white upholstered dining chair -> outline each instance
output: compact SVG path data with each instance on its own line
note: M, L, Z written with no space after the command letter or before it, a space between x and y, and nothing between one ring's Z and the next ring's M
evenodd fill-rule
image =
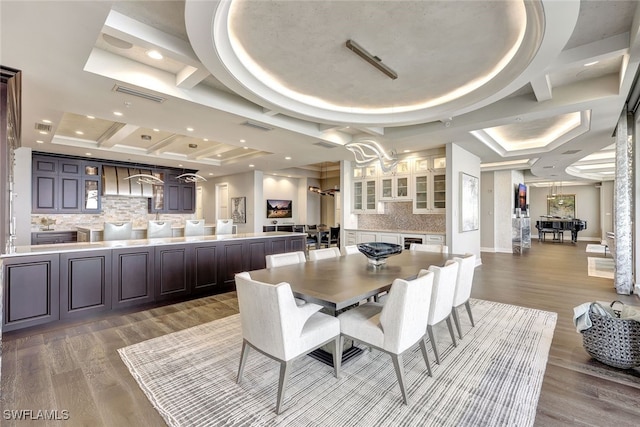
M233 234L233 220L231 219L218 219L216 222L216 226L215 233L216 235Z
M128 240L132 238L132 222L124 222L120 223L112 222L104 222L103 241L124 240Z
M434 274L433 285L433 291L431 295L431 300L428 313L427 326L427 330L434 352L437 364L440 364L440 357L438 352L436 339L432 328L445 319L454 345L457 346L452 324L451 317L452 310L459 264L452 260L448 260L444 267L430 266L428 270L422 270L418 273L418 277L430 271Z
M411 243L409 250L413 251L432 252L448 254L449 250L448 251L448 246L440 244L427 244Z
M475 268L476 258L475 254L465 254L465 257L454 257L453 260L459 264L459 268L457 276L456 287L452 307L452 314L459 338L462 339L462 331L459 317L457 309L461 306L465 305L472 327L475 326L469 301L471 293Z
M341 354L343 339L348 338L387 353L391 356L404 403L408 405L409 399L406 389L402 354L419 343L430 377L432 373L428 357L425 339L425 332L427 325L427 318L424 314L430 303L434 273L427 272L420 277L409 281L401 279L395 279L390 289L387 300L384 305L372 302L366 303L345 312L339 315L342 339L338 348Z
M204 236L204 219L199 220L185 220L184 235L185 237L190 236Z
M340 341L340 322L337 318L319 312L322 306L309 303L302 306L296 306L290 285L285 282L273 285L252 280L248 272L236 274L235 278L241 323L243 341L237 379L237 384L241 383L250 347L280 363L280 372L275 413L280 414L284 400L287 383L294 360L326 344L333 342L333 351L334 375L338 379L341 361L338 357L337 347Z
M329 248L319 249L313 250L309 252L309 261L315 261L325 259L340 257L341 256L340 249L336 247L331 247Z
M266 268L272 268L282 266L295 264L302 263L306 262L306 257L303 251L297 251L296 252L292 252L276 254L266 255Z
M345 255L347 255L359 253L359 251L357 245L348 245L344 247L344 251Z
M172 225L170 221L155 221L149 220L147 227L147 239L156 238L161 238L172 237Z

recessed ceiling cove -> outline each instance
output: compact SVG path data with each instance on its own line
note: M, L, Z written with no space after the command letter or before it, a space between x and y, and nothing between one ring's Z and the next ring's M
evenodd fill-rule
M185 7L186 30L195 52L210 72L232 90L271 111L322 123L397 126L441 120L475 110L508 95L528 83L533 73L539 73L562 50L574 26L566 21L576 20L579 2L527 1L463 2L449 1L209 1L187 0ZM347 39L355 42L373 57L398 74L394 80L346 47ZM547 25L549 21L562 21L563 25Z

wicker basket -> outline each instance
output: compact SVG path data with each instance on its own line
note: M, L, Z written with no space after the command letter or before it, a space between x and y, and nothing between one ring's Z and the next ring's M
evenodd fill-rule
M623 319L596 314L590 307L589 314L593 327L582 331L584 348L593 358L607 365L623 369L628 369L640 366L640 322L629 319Z

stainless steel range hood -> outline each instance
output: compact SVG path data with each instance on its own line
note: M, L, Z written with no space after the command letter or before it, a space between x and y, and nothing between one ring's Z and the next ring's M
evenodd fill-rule
M136 197L152 197L153 193L152 184L139 183L137 179L126 179L131 176L139 174L152 174L151 170L145 169L129 168L117 166L111 166L103 165L103 195L112 195Z

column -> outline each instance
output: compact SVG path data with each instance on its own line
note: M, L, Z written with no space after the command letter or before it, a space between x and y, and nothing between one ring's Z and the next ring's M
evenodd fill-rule
M632 254L632 167L631 161L632 138L629 134L628 129L626 106L618 121L615 144L616 144L616 173L614 189L614 202L615 266L614 285L618 294L630 295L633 287Z

